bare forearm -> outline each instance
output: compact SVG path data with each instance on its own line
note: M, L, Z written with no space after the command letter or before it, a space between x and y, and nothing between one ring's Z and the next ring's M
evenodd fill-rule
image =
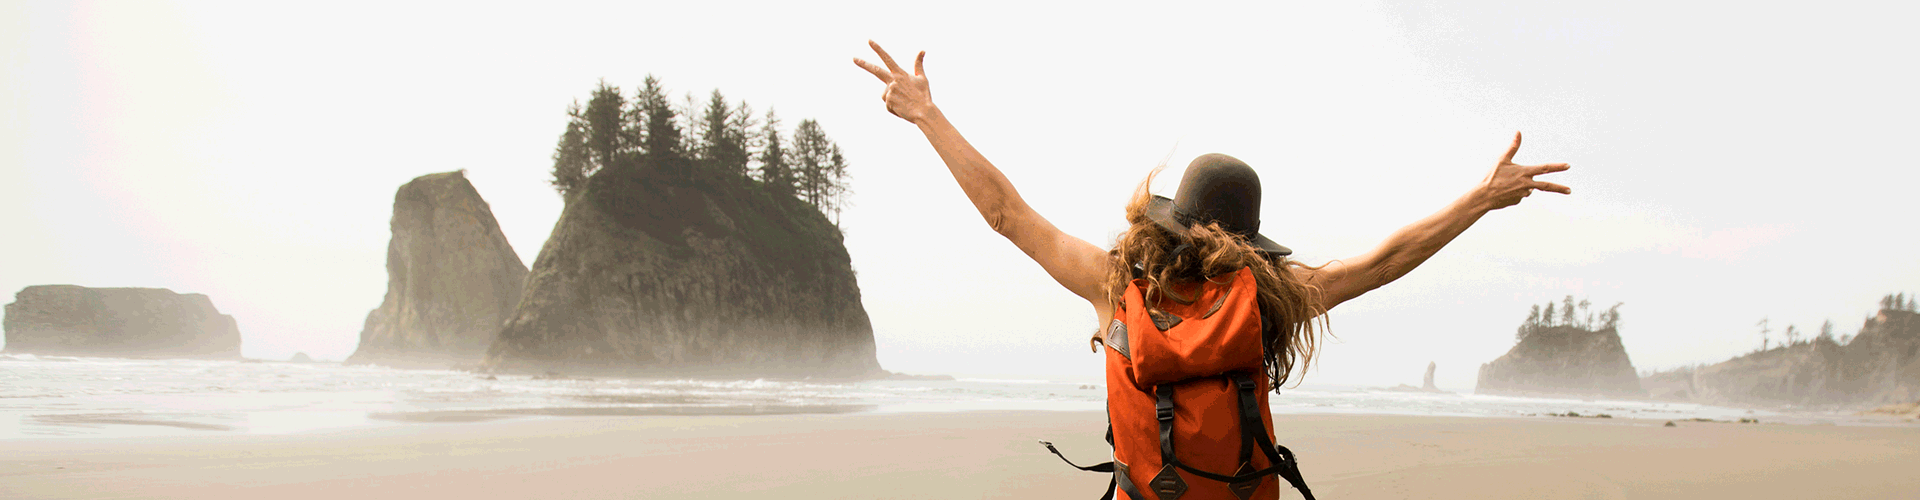
M962 136L936 107L927 117L916 122L964 192L991 228L1017 243L1020 241L1013 232L1020 230L1014 222L1014 212L1030 210L1008 179Z
M1489 211L1487 205L1477 193L1470 193L1457 199L1441 210L1401 229L1389 236L1376 251L1376 261L1367 274L1369 289L1385 285L1407 274L1431 257L1470 227Z

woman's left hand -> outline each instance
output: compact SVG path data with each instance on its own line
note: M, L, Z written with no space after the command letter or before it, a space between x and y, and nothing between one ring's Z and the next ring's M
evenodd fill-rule
M1572 189L1563 185L1535 180L1534 176L1567 170L1571 167L1564 163L1557 163L1538 165L1518 165L1512 161L1521 144L1521 134L1517 131L1513 142L1509 149L1479 187L1480 193L1487 204L1487 210L1495 210L1518 204L1535 190L1554 192L1562 194L1570 194Z
M854 63L874 75L887 85L882 97L889 112L917 125L938 111L931 100L929 84L923 70L925 52L921 51L916 58L914 72L910 75L902 68L875 42L869 41L870 45L885 64L884 68L858 58L853 59Z

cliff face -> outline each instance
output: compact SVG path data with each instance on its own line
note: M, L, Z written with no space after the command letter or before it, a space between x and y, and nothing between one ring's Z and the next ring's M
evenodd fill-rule
M481 361L504 320L519 301L527 270L503 235L489 207L460 171L421 176L402 186L395 197L387 262L389 287L383 303L367 316L358 347L347 363L372 363L393 366L440 368L457 365L475 365Z
M200 294L178 294L166 289L150 288L91 288L69 285L28 286L17 294L14 302L5 306L4 326L7 352L56 355L161 358L240 358L241 340L234 318L218 311L207 296Z
M742 375L859 377L882 373L876 361L871 326L839 231L818 210L794 198L736 184L679 185L649 180L646 175L600 172L571 200L533 266L525 295L488 353L486 367L497 370L650 375L738 376Z
M1481 367L1475 393L1486 394L1640 397L1646 394L1616 331L1611 328L1592 331L1569 326L1537 327L1523 338L1505 355Z
M1920 315L1910 311L1884 310L1864 323L1857 337L1844 346L1826 338L1763 351L1693 370L1688 384L1693 402L1713 404L1762 405L1864 406L1911 402L1920 398Z

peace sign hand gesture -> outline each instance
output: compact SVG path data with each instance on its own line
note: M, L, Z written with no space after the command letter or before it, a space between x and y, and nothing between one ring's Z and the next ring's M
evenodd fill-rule
M869 44L885 64L884 68L858 58L853 59L854 63L874 75L887 85L882 97L889 112L915 124L919 124L938 110L931 99L928 81L924 75L923 66L925 52L921 51L916 58L913 74L906 73L877 43L870 40Z
M1518 204L1535 190L1554 192L1562 194L1570 194L1572 189L1563 185L1535 180L1534 176L1567 170L1571 167L1564 163L1557 163L1538 165L1518 165L1512 161L1521 144L1521 134L1517 132L1511 146L1480 186L1480 192L1488 204L1486 209L1494 210Z

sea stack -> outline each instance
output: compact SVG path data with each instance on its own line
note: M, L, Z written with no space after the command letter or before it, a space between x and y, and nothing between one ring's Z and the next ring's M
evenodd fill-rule
M1551 395L1581 397L1642 397L1646 394L1616 330L1611 326L1592 331L1574 325L1529 327L1509 353L1481 367L1475 392L1481 394L1524 395Z
M479 364L503 322L520 298L527 270L503 234L489 207L461 171L423 175L402 186L395 195L387 262L389 285L384 301L367 316L358 347L346 363L425 368L470 367Z
M525 297L503 327L487 357L486 368L501 371L623 374L641 376L751 376L855 378L885 375L877 363L872 330L840 231L815 207L787 193L739 180L691 181L662 173L672 169L631 167L602 170L574 193L531 269Z
M69 285L30 286L17 293L14 302L5 306L4 328L7 352L45 355L162 358L238 359L241 354L241 337L233 316L220 313L205 294L179 294L164 288L91 288Z

